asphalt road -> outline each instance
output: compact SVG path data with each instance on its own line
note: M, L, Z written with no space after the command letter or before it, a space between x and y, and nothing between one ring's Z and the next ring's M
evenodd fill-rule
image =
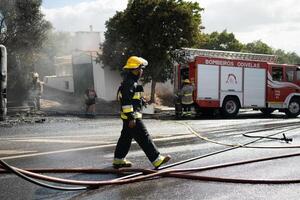
M184 164L173 168L207 167L207 166L232 162L300 152L299 148L285 148L300 145L300 123L299 119L286 119L283 115L275 114L270 117L265 117L255 112L241 114L237 119L207 119L203 118L190 120L164 120L144 119L145 123L155 142L162 154L170 154L172 158L171 163L229 148L226 144L245 144L257 139L242 136L246 131L263 129L286 125L286 127L267 130L257 133L251 133L251 135L268 135L284 131L287 137L293 137L293 143L287 143L283 141L263 139L250 145L258 147L286 147L273 149L269 148L239 148ZM97 117L96 119L90 119L75 117L47 117L44 123L21 124L10 127L0 126L0 157L11 165L22 168L110 168L114 149L121 130L121 121L116 118ZM104 199L114 200L121 199L206 199L212 200L253 199L299 199L298 190L300 184L252 184L228 183L170 178L154 179L140 182L114 186L105 186L95 190L69 192L53 190L34 185L11 174L0 174L0 200L12 199L16 200L41 199ZM287 158L206 171L196 174L205 176L252 179L300 179L300 173L299 169L300 157ZM151 168L151 164L146 158L141 149L134 142L127 158L133 162L135 168ZM79 180L101 180L117 178L117 175L85 174L52 174L47 175ZM188 127L192 128L202 139L196 136ZM275 137L282 137L281 133Z

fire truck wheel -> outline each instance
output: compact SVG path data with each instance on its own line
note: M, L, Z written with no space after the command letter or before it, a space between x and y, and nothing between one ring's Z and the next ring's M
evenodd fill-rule
M299 99L292 99L290 102L288 107L285 111L286 115L291 118L293 118L297 117L300 113L300 103Z
M239 111L240 105L237 99L233 97L227 97L229 98L225 98L225 99L222 106L221 111L223 117L230 118L235 117Z
M275 111L275 109L269 108L263 108L259 110L265 115L269 115Z

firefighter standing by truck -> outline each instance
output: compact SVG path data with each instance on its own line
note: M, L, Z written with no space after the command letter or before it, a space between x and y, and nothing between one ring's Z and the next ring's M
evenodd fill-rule
M185 79L183 82L183 86L180 92L181 98L181 102L183 109L182 115L185 116L189 116L193 113L191 113L191 108L193 105L193 96L194 86L190 81L189 79Z
M131 167L132 163L125 158L130 148L132 140L133 139L137 142L144 152L154 167L157 168L170 160L170 156L162 156L153 142L142 120L142 115L141 111L142 107L142 98L141 93L143 89L141 85L138 85L138 81L141 76L143 72L143 68L149 64L145 59L135 56L131 56L127 61L126 65L122 68L126 71L125 77L120 87L118 96L120 100L121 104L121 118L123 121L123 128L115 150L114 155L113 165L115 168L126 167Z

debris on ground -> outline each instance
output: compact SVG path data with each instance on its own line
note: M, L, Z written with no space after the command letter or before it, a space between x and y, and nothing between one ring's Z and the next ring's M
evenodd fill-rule
M46 122L46 118L43 112L39 111L35 112L17 113L9 115L5 121L1 121L0 123L0 127L12 127L17 125L26 124L42 123Z

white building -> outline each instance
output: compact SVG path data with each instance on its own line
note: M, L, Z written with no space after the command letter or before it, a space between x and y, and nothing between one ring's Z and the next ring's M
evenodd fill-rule
M100 32L96 32L92 31L88 32L80 32L76 32L74 42L75 48L72 55L61 57L57 57L55 61L56 71L56 75L44 77L45 86L67 92L78 94L84 94L84 92L87 88L92 86L94 87L99 98L107 101L111 101L116 99L116 92L119 86L122 79L118 71L111 71L109 67L104 67L102 63L96 63L95 60L96 57L99 52L99 46L101 41Z
M91 31L87 32L75 32L74 49L72 55L57 57L55 61L56 71L56 75L44 77L45 86L67 92L74 93L79 95L84 94L84 92L88 87L93 86L99 98L100 98L106 101L112 101L116 100L116 92L122 80L119 71L113 71L108 67L104 67L102 63L96 63L95 60L97 56L97 53L101 53L99 47L101 41L100 32L94 32L91 27ZM157 84L156 91L158 93L166 93L173 94L173 86L170 81L165 84ZM145 93L150 94L151 83L145 86Z
M88 87L93 85L98 97L107 101L111 101L116 100L116 93L120 84L122 79L118 71L113 71L108 67L104 67L102 63L96 63L95 59L97 55L95 51L91 52L81 51L75 51L73 54L73 73L77 72L73 76L76 89L76 83L78 88L84 86ZM82 89L77 92L75 88L75 93L82 91Z
M63 91L73 93L74 91L73 73L72 68L72 57L70 54L69 56L57 57L55 59L55 69L56 75L49 76L45 76L43 82L44 80L44 84L48 87L57 89Z

